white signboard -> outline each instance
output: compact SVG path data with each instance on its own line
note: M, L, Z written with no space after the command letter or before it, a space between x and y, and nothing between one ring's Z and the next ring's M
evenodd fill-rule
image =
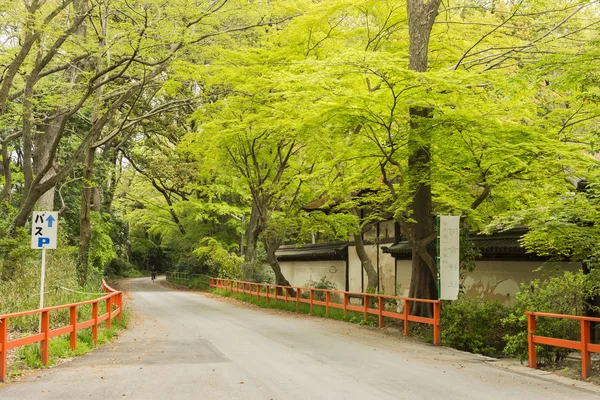
M32 231L31 248L36 249L56 249L57 245L58 212L52 211L45 211L41 212L34 212L32 220Z
M459 276L460 262L459 253L460 243L459 239L460 225L460 216L440 216L439 235L439 249L440 299L447 300L456 300L459 292Z

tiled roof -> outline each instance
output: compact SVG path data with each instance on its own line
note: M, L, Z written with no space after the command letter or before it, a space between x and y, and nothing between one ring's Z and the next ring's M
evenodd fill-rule
M276 252L276 256L279 261L321 260L345 260L347 257L347 250L348 242L332 242L334 243L316 244L309 244L296 246L292 245L281 246Z
M526 251L520 244L520 239L526 230L519 229L496 233L488 236L484 235L471 235L470 237L475 247L481 252L482 257L503 256L526 256ZM402 241L393 245L383 249L384 252L396 257L410 257L412 252L410 245L407 241ZM532 258L536 255L530 255Z

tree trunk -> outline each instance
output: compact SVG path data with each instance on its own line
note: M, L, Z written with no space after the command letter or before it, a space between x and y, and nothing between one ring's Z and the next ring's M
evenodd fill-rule
M430 165L431 137L427 129L419 129L419 124L416 119L430 117L432 110L427 108L410 108L411 122L411 131L409 135L409 167L408 176L410 188L413 189L413 201L411 207L411 217L417 222L408 224L413 243L417 243L435 234L432 212L432 197L430 181ZM417 252L416 248L412 250L412 276L409 291L409 298L437 299L437 287L435 279L437 275ZM432 316L432 308L431 304L413 302L411 312L416 315L425 316ZM433 242L425 248L428 254L435 259L435 249Z
M0 202L6 199L10 200L12 192L12 175L10 159L10 154L8 150L8 142L3 142L5 143L0 143L1 148L0 153L1 158L2 156L2 173L4 176L5 180L3 189L0 193Z
M361 262L362 269L366 272L368 280L367 285L366 291L369 292L369 289L377 291L378 287L378 283L379 279L378 274L372 263L372 262L364 247L363 234L362 228L359 233L354 234L355 243L356 249L357 254Z
M244 257L246 262L251 262L255 260L256 254L256 248L258 241L259 236L262 230L260 222L260 213L259 208L256 203L256 201L253 201L252 208L247 228L247 241L246 246L245 253Z
M61 126L63 122L60 117L56 120L50 121L49 124L40 126L40 128L44 133L36 136L35 149L33 156L33 171L36 176L41 173L50 161L51 153L49 150L52 146L58 135L61 135ZM42 194L38 200L38 206L43 210L54 210L54 204L55 186L52 186L49 190ZM42 183L56 175L56 168L52 167L45 173L40 183Z
M416 247L419 242L435 234L432 214L431 173L430 165L431 159L431 132L427 129L423 129L419 121L424 118L431 118L433 109L421 106L409 108L410 121L410 129L408 142L409 154L409 163L408 174L409 190L412 195L411 213L410 217L417 222L408 224L409 235L412 239L412 274L408 297L430 299L437 299L437 287L434 272L424 259L419 255ZM432 27L436 17L441 0L408 0L407 5L409 32L409 69L418 72L426 73L428 62L428 46ZM433 312L431 304L413 302L411 309L412 315L432 316ZM426 251L435 258L435 247L431 244L426 247Z
M281 267L276 257L276 252L280 245L280 241L276 238L271 238L264 239L264 243L266 250L267 256L267 260L275 275L276 279L276 285L283 286L292 286L287 279L286 279L281 270ZM288 289L288 296L296 296L296 292L292 289Z
M93 184L93 171L95 155L95 148L88 148L84 165L82 189L82 194L80 206L80 227L79 244L78 263L77 270L79 283L83 286L87 280L91 232L91 207Z

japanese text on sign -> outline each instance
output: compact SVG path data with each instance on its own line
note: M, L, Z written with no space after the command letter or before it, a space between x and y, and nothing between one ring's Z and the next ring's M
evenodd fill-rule
M40 249L44 248L49 249L56 249L57 245L58 216L58 212L48 211L41 212L33 212L32 225L31 248L36 249Z
M439 235L439 257L440 285L440 299L449 300L454 300L458 297L460 282L459 276L460 264L460 242L459 238L460 230L460 216L440 216Z

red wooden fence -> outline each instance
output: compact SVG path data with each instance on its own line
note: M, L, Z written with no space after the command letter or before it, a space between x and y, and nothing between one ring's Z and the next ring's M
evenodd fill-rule
M123 297L122 292L114 290L103 281L102 288L106 295L97 299L76 303L43 308L4 315L0 315L0 382L5 382L7 375L7 352L12 349L34 343L41 342L41 360L43 365L48 364L49 354L49 339L66 334L70 334L70 346L72 350L76 350L76 335L78 330L91 327L94 344L97 339L98 327L101 322L106 321L106 328L110 329L112 319L118 316L120 322L122 318ZM41 314L41 333L13 340L8 340L8 327L10 319L34 314ZM70 322L67 326L50 329L50 313L57 310L68 309L70 310ZM92 319L85 321L77 322L77 308L88 304L92 304ZM105 313L99 316L99 306L101 302L105 302Z
M309 304L311 313L314 305L324 306L328 316L330 308L344 309L344 316L348 310L363 313L363 317L366 322L369 314L377 315L379 328L384 328L384 317L400 320L404 321L404 336L409 336L409 322L425 323L433 326L434 335L433 340L434 345L439 346L441 337L440 324L440 300L434 300L410 298L377 294L348 292L344 291L290 286L283 286L231 280L216 278L211 278L209 287L229 290L230 292L243 293L255 296L258 300L263 296L268 304L271 299L285 301L286 303L295 302L297 310L300 303ZM429 318L410 315L410 310L412 302L429 303L433 304L433 318ZM403 313L385 310L385 299L403 302ZM343 303L338 303L331 301L332 293L343 297ZM350 304L350 298L358 298L362 300L362 305ZM315 299L315 293L323 293L325 301ZM309 293L309 298L302 298L300 293ZM368 305L372 302L377 304L377 308L372 308ZM289 295L293 289L295 296Z
M528 346L529 368L537 368L537 361L536 344L540 344L549 345L581 351L582 369L582 376L585 380L591 375L591 353L600 353L600 345L590 343L590 322L600 322L600 318L596 318L580 316L534 312L525 312L528 318ZM580 321L580 327L581 341L576 341L540 336L536 336L536 317L544 317L566 319L576 320Z

